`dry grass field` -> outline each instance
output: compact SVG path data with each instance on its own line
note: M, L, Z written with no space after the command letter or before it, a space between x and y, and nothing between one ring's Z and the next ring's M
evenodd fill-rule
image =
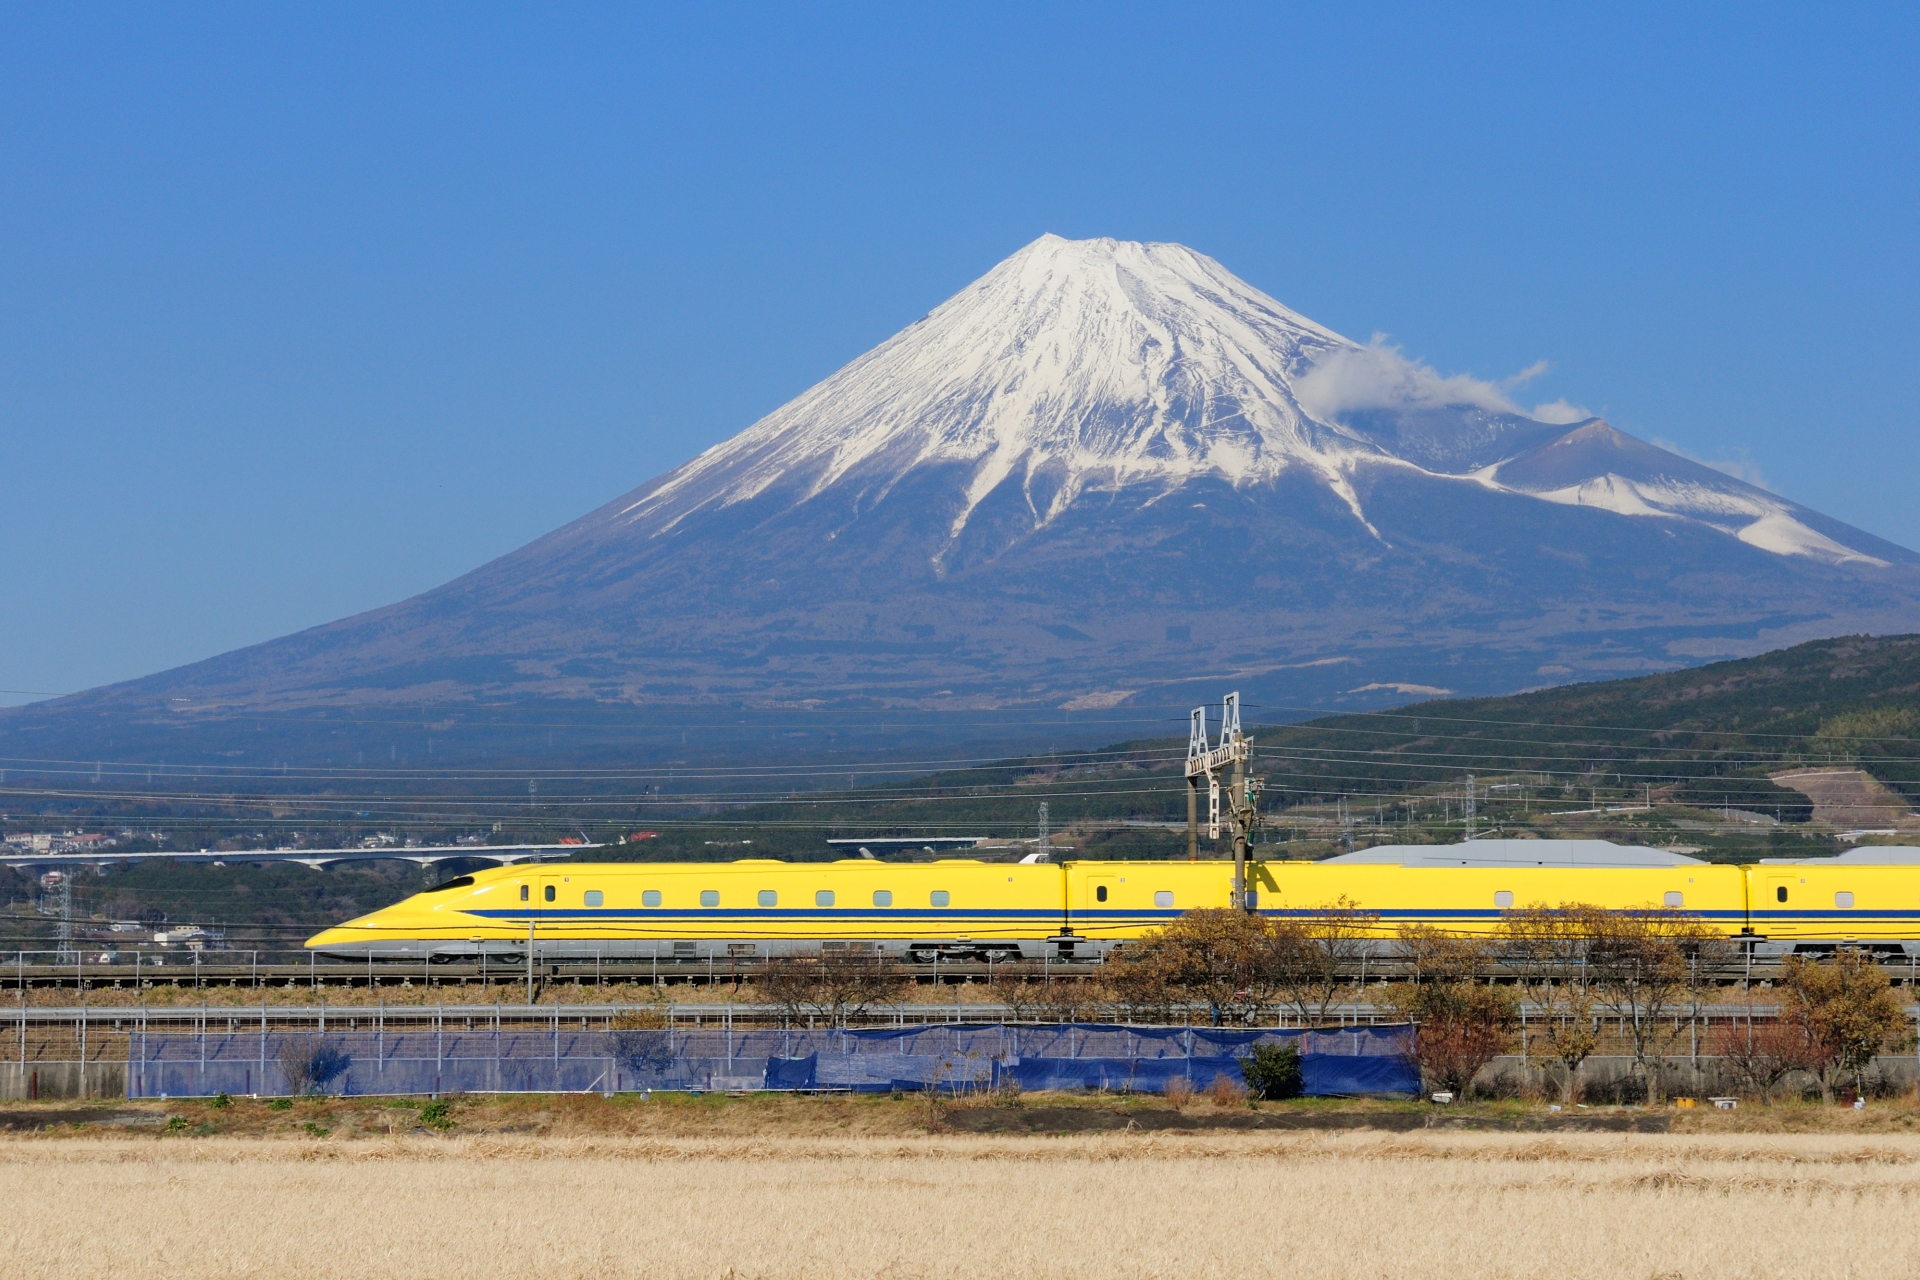
M81 1277L189 1273L202 1276L1048 1277L1214 1276L1647 1278L1888 1276L1920 1274L1920 1140L1902 1135L1540 1135L1359 1132L1332 1134L832 1137L477 1136L353 1138L119 1135L0 1139L0 1267L7 1275Z

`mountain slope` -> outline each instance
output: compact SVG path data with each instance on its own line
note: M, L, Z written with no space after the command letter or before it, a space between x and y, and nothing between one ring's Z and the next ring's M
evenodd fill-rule
M1039 239L916 323L730 440L532 544L415 599L188 667L27 711L0 724L188 706L210 715L424 703L454 707L545 699L637 708L718 705L756 710L877 705L924 712L1025 707L1095 709L1176 702L1229 678L1271 702L1377 702L1428 689L1494 692L1581 677L1654 670L1827 634L1920 628L1920 556L1590 420L1541 422L1483 383L1447 378L1314 324L1184 246Z

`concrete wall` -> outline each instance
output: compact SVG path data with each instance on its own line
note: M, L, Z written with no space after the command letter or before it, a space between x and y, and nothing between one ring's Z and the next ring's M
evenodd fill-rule
M1502 1055L1474 1077L1476 1096L1526 1096L1557 1097L1558 1068L1543 1069L1536 1058L1525 1068L1519 1055ZM1669 1060L1661 1081L1666 1096L1690 1096L1739 1095L1744 1087L1719 1058L1700 1056L1697 1068L1683 1055ZM1585 1100L1600 1102L1636 1100L1641 1087L1634 1073L1632 1057L1625 1055L1595 1055L1584 1063L1578 1076ZM1912 1054L1877 1057L1867 1074L1869 1096L1913 1092L1920 1079L1920 1064ZM1797 1091L1817 1091L1817 1083L1809 1076L1797 1072L1777 1087L1776 1096L1792 1096Z
M127 1095L126 1064L122 1061L92 1061L85 1064L83 1081L82 1063L69 1061L30 1061L24 1064L17 1062L0 1062L0 1100L13 1101L33 1099L111 1098L124 1099Z

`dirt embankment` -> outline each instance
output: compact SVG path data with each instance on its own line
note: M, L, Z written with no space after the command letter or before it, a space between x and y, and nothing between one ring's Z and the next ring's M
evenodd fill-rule
M1813 802L1813 819L1842 830L1887 829L1920 833L1920 818L1905 801L1862 770L1827 768L1798 770L1772 775L1770 779L1777 784L1801 792Z

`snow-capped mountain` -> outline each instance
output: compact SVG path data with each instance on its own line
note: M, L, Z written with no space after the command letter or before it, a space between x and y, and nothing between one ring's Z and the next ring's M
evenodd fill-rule
M1290 471L1311 477L1338 496L1372 533L1355 489L1356 472L1387 466L1626 515L1698 520L1769 551L1833 561L1882 562L1802 525L1795 504L1594 423L1572 431L1484 404L1489 388L1421 386L1419 369L1378 348L1366 348L1293 312L1206 257L1180 245L1045 237L1030 244L924 318L744 431L643 490L617 516L651 532L667 532L695 512L733 507L776 489L801 504L835 488L854 490L865 508L881 503L902 480L934 466L954 468L959 491L947 533L957 540L980 505L1003 486L1016 485L1037 529L1080 500L1141 485L1173 493L1203 476L1241 487L1271 483Z
M1269 705L1364 703L1441 691L1486 692L1667 667L1848 631L1920 630L1920 556L1631 436L1563 404L1523 410L1501 386L1438 374L1377 343L1358 344L1296 313L1185 246L1042 237L915 323L729 440L533 544L410 601L64 703L69 706L312 707L562 699L612 706L889 707L907 710L1157 707L1230 682Z

